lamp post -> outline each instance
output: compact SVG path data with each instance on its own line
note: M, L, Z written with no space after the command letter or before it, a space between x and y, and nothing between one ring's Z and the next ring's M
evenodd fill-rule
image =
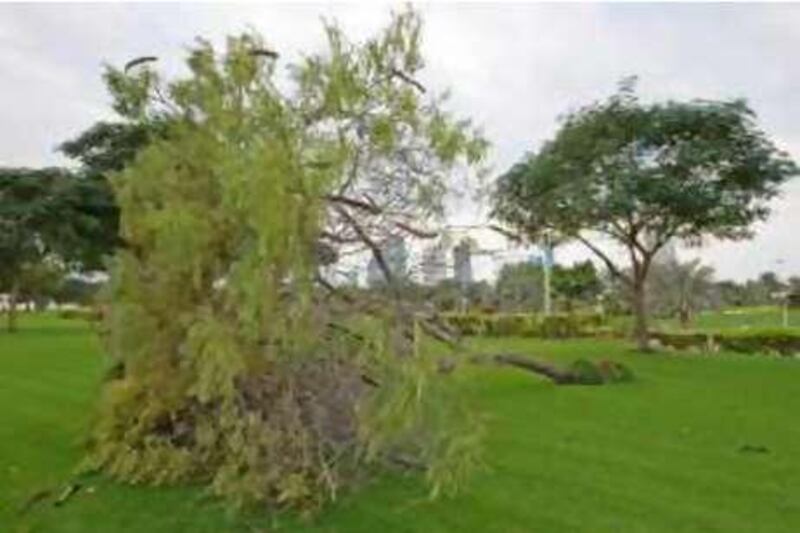
M543 268L544 300L544 312L545 316L550 316L552 312L551 283L552 253L551 240L549 231L546 231L543 236L544 251L542 264Z
M781 302L782 306L782 325L785 329L789 327L789 296L791 292L789 289L785 291L780 291L777 295ZM780 270L784 263L784 259L780 258L776 260L776 263L778 272L777 273L780 277Z

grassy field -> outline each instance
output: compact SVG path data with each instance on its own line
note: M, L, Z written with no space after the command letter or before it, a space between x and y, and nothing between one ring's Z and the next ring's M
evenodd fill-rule
M728 309L720 311L709 311L700 313L695 317L690 327L694 330L705 331L724 331L763 328L781 328L783 324L783 310L777 306L769 306L767 307L753 307L737 309ZM789 314L789 327L796 330L800 330L800 309L790 309ZM680 325L676 319L656 320L655 325L664 329L680 329Z
M16 336L0 335L0 531L170 531L285 531L392 532L396 531L595 532L794 532L800 530L800 361L762 357L638 355L618 341L545 342L519 339L475 340L477 347L525 352L553 360L610 357L629 363L640 379L632 384L601 387L557 387L522 372L502 369L467 370L464 387L487 416L486 469L476 475L464 492L455 498L428 501L420 481L413 477L386 477L343 498L310 523L264 516L236 517L192 488L140 488L93 480L61 508L43 503L20 515L19 504L38 490L63 485L77 462L103 365L97 342L83 324L50 318L27 318ZM749 445L767 453L742 452Z

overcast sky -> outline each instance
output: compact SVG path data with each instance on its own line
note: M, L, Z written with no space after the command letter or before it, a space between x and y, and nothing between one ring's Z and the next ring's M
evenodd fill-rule
M452 88L452 108L480 123L492 144L491 163L497 174L554 133L559 114L612 93L620 77L638 74L644 98L747 98L759 117L761 126L783 147L800 160L800 14L800 5L586 4L522 5L524 4L422 4L425 20L424 49L428 64L425 83L436 89ZM355 37L369 35L388 21L389 5L317 4L285 5L1 5L0 13L0 166L64 164L54 147L109 114L109 100L100 77L103 62L119 65L144 54L160 56L160 68L177 69L186 47L198 34L218 42L224 35L256 28L289 61L301 51L320 51L323 41L320 17L334 18ZM720 278L745 278L769 269L787 275L800 272L800 179L787 187L769 222L759 227L756 239L743 243L713 244L681 255L699 255L716 268ZM471 207L457 209L456 222L478 222L479 213ZM556 252L561 260L579 259L581 253L572 248Z

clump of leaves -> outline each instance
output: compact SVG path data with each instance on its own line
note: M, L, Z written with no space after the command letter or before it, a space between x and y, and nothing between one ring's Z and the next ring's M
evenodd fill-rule
M577 383L591 385L610 383L616 383L629 382L634 380L634 375L631 369L622 363L605 359L595 362L584 359L578 359L571 363L568 369L569 372Z
M255 34L231 38L223 55L201 40L188 57L189 77L166 83L146 63L126 72L110 69L106 75L118 112L135 124L157 121L162 130L112 182L120 208L120 232L127 246L115 256L107 294L106 343L118 369L105 385L91 444L89 463L125 481L153 483L200 482L237 503L258 502L309 509L324 503L357 478L368 463L413 463L424 468L434 494L457 486L478 457L478 436L472 416L424 348L418 316L399 301L353 303L349 297L339 300L322 273L346 247L359 245L379 255L375 242L389 227L414 232L407 223L391 222L396 213L414 213L420 221L439 212L450 167L478 162L486 143L468 126L440 109L441 98L428 96L414 76L422 66L419 50L420 20L410 11L396 15L385 32L361 45L350 44L336 26L327 26L329 54L309 57L291 69L295 90L281 91L275 81L276 55Z

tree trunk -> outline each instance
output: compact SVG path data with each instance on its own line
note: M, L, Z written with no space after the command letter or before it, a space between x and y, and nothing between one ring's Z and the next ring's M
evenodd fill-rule
M683 301L679 310L679 317L680 325L682 329L688 329L691 322L691 311L687 303Z
M17 311L16 309L17 305L18 290L15 283L13 284L10 290L9 297L9 306L7 312L7 331L10 333L15 332L17 329L16 319Z
M644 279L635 279L633 285L633 307L635 319L634 326L634 335L639 351L650 351L648 325L648 318L646 296L646 288Z

